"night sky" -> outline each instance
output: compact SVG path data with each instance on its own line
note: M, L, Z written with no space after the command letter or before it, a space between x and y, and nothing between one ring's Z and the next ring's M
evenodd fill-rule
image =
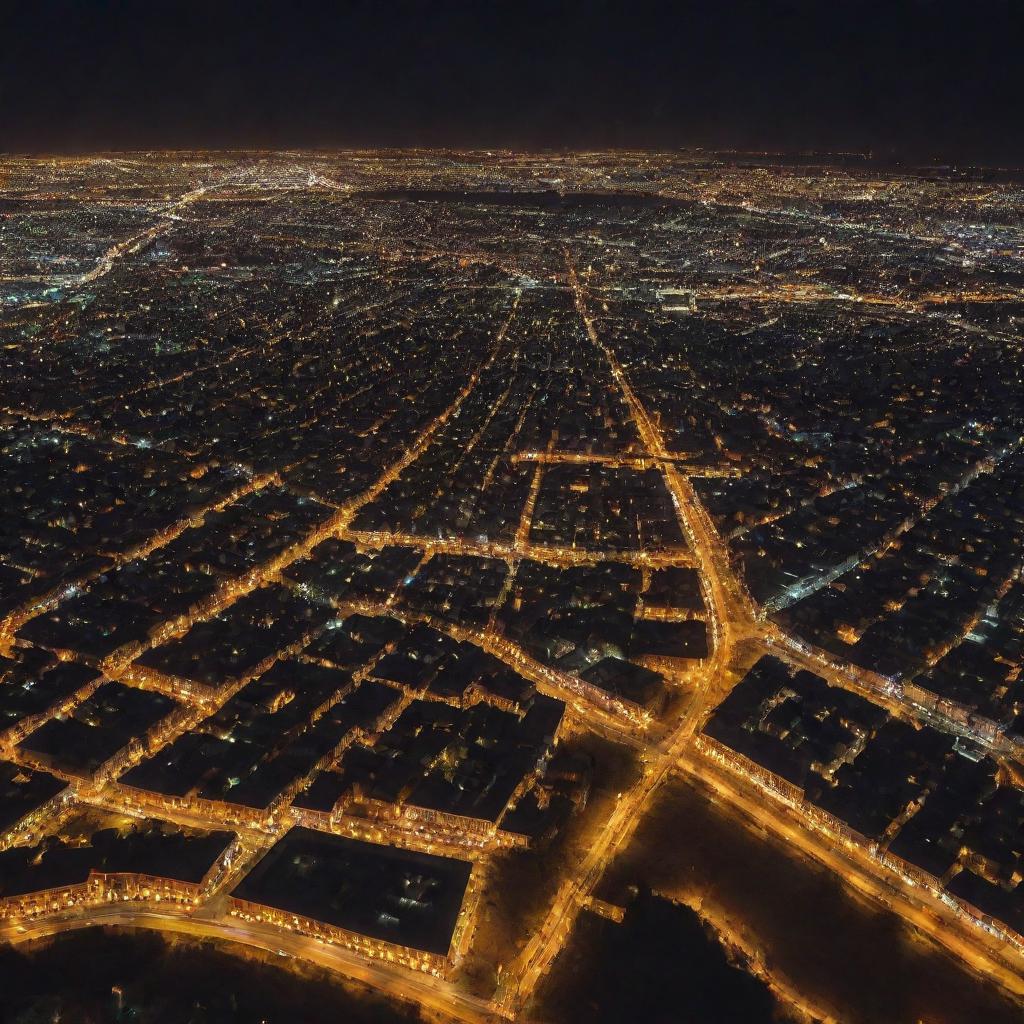
M724 0L700 2L501 2L494 0L382 0L271 3L206 0L202 3L0 0L0 151L73 152L128 148L414 146L557 148L719 146L771 150L848 149L918 161L1024 163L1024 7L1018 0Z

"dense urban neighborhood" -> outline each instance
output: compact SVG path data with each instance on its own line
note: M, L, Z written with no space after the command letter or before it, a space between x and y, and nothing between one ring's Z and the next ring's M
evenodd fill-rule
M88 925L119 924L239 943L338 972L447 1020L549 1019L543 988L592 919L613 930L651 910L606 899L600 884L663 793L689 786L897 915L1011 997L1024 998L1024 180L1008 172L896 167L855 155L372 151L112 154L85 158L0 157L0 939L15 945ZM804 995L722 921L708 921L792 1021L825 1019Z

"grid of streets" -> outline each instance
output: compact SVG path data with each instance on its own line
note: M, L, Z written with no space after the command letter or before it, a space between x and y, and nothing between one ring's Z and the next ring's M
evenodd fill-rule
M622 920L594 891L667 780L683 778L896 910L1012 993L1024 994L1024 580L1024 236L1021 186L1011 176L896 172L852 158L831 163L709 153L548 155L407 152L328 154L149 154L0 161L0 815L0 934L12 943L92 924L122 923L234 940L309 960L458 1020L523 1019L583 908ZM795 1013L801 997L766 975Z

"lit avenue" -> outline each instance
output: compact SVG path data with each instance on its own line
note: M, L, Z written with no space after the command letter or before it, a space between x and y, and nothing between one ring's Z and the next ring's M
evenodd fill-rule
M1024 994L1024 191L1011 173L900 169L853 155L373 151L339 153L133 153L75 159L0 157L0 941L16 946L93 924L131 927L244 946L375 989L439 1021L550 1020L545 995L586 919L619 929L635 910L606 879L666 795L684 786L906 924L1011 1001ZM791 1021L833 1020L743 932L706 909L705 923Z

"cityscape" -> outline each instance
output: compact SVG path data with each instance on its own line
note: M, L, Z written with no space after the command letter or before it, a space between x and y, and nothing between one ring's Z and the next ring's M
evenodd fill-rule
M1024 994L1024 182L1020 172L926 167L853 153L307 149L0 157L0 876L0 941L15 956L92 933L143 935L274 965L302 985L315 973L427 1021L719 1020L930 1024L1021 1019ZM668 974L704 976L691 1016L655 1008L655 994L610 983L631 956L652 966L676 943ZM788 871L830 888L787 934L799 956L758 923ZM872 930L877 991L833 988L836 933ZM129 1020L119 980L109 1020Z

